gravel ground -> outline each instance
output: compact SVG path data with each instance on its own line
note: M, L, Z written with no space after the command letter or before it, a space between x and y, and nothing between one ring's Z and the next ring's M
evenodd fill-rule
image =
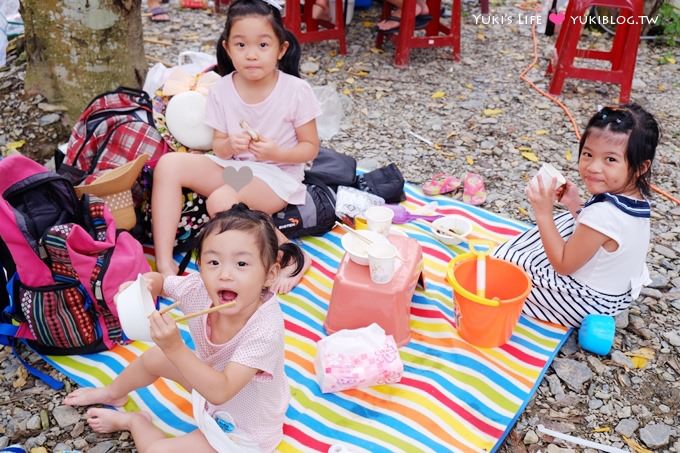
M576 179L577 140L573 128L562 110L519 79L519 74L532 60L531 27L522 24L476 25L475 16L479 10L477 4L464 4L461 62L453 62L447 49L414 50L407 70L392 67L393 49L389 43L384 52L373 49L374 37L370 27L380 13L377 6L356 13L348 32L348 55L338 56L335 42L303 46L303 64L312 85L333 84L344 99L345 115L339 132L324 144L357 157L365 167L396 162L408 180L420 183L440 171L462 176L469 170L483 174L489 194L485 208L506 216L530 222L530 208L522 189L539 164L524 157L521 152L533 152L541 162L551 162L571 179ZM616 343L610 356L598 357L580 350L572 336L555 361L501 451L576 451L576 447L537 432L537 424L620 448L647 448L658 451L680 452L680 275L680 228L677 222L680 206L658 195L653 197L652 242L648 259L654 280L631 309L617 317ZM78 411L60 405L66 391L54 392L25 374L9 350L0 348L0 447L17 442L40 451L80 450L100 453L132 450L129 434L97 435L90 431ZM673 61L680 57L678 50L645 42L640 47L632 98L655 114L664 131L654 168L654 184L678 197L680 177L680 109L680 69ZM0 146L3 152L12 141L27 140L22 151L42 160L69 134L62 122L59 108L23 93L24 56L9 55L9 67L0 73ZM181 50L213 51L213 41L222 29L223 17L201 11L173 9L171 23L147 25L146 48L150 64L161 61L173 64ZM567 81L562 97L580 129L599 106L617 102L618 88L588 81ZM527 76L540 87L546 88L544 73L554 38L539 36L539 63ZM520 10L516 4L494 4L492 15L517 17ZM590 33L587 39L592 46L607 45L608 36ZM434 147L413 136L412 132L432 142ZM648 358L643 367L636 355Z

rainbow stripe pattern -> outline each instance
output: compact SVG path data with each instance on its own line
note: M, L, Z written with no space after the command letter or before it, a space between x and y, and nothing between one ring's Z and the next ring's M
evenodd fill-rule
M321 237L305 238L300 245L315 259L312 267L303 280L291 293L280 297L286 325L286 373L290 382L292 397L284 430L285 437L277 450L283 452L327 451L334 445L343 445L357 452L466 452L497 451L538 386L545 371L569 334L569 329L522 316L509 342L502 347L487 349L474 347L459 337L455 327L451 288L445 280L446 265L453 256L467 250L467 244L449 247L436 240L426 222L416 221L396 227L421 243L425 260L426 290L418 289L413 297L411 311L412 340L399 350L405 369L401 383L322 394L315 378L314 361L317 341L325 335L323 326L335 273L344 253L340 244L341 233L335 230ZM154 414L156 424L168 433L176 435L194 430L188 393L176 383L160 380L152 386L133 393L125 410L145 410ZM84 356L46 357L51 364L83 386L99 386L107 384L151 345L139 341L102 353ZM446 197L426 197L413 185L407 184L404 206L411 210L430 201L437 201L440 214L461 214L474 222L474 235L500 242L525 230L526 225ZM184 325L182 333L189 345L193 343Z

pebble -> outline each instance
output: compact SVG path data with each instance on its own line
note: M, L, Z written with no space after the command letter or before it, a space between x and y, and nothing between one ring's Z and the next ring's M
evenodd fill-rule
M650 448L659 448L669 444L671 428L667 425L662 423L651 423L640 429L639 435L641 440Z
M523 443L526 445L530 445L538 443L539 439L539 438L535 431L531 430L528 430L523 439Z
M79 412L74 407L61 405L55 408L52 412L53 417L54 417L58 425L62 428L68 427L74 424L80 420L81 416Z
M573 390L577 392L581 390L582 386L592 378L593 374L586 364L575 360L558 358L553 361L553 367L558 376Z

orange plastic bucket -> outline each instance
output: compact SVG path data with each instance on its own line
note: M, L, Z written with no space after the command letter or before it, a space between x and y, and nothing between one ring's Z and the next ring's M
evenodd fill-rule
M510 262L486 256L486 286L484 298L475 294L477 289L477 254L469 253L458 256L449 262L446 278L453 287L456 310L458 331L461 337L471 344L481 347L496 347L507 343L516 325L522 310L524 302L531 289L531 278L518 266Z

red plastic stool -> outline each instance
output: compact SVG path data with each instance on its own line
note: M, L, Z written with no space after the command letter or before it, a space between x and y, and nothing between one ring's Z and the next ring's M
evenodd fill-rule
M305 4L304 13L301 10L301 5L300 0L286 0L284 22L284 26L294 34L300 43L316 42L326 40L338 40L339 44L339 54L347 54L346 46L345 25L343 10L343 0L336 0L335 5L335 24L329 21L317 20L312 17L312 7L316 2L313 0L306 0ZM306 25L304 33L302 27L303 22ZM320 30L319 25L326 29Z
M376 47L381 49L386 37L392 40L396 46L394 66L401 67L407 66L411 48L441 47L452 47L452 56L454 60L459 61L460 57L461 2L461 0L453 0L450 27L441 24L441 0L428 0L428 8L432 19L426 27L424 36L414 36L415 26L415 20L416 0L404 0L402 6L402 12L399 31L395 33L378 32L376 40ZM392 5L385 0L383 7L381 19L384 20L390 17Z
M642 25L640 19L643 14L643 0L571 0L567 7L564 22L555 45L556 56L555 61L550 63L547 70L548 75L554 72L549 88L549 92L554 95L560 95L566 78L576 78L616 84L620 85L620 102L625 103L629 101ZM612 46L609 51L578 49L578 43L583 27L581 20L591 7L605 7L618 9L622 22L617 24ZM611 69L607 70L575 67L573 62L577 58L603 60L611 63Z
M371 281L368 266L362 266L351 261L347 253L343 259L335 277L327 315L324 324L326 332L330 334L342 329L354 329L368 326L374 322L380 325L388 335L392 334L397 345L402 346L410 341L410 303L418 282L422 281L424 287L422 248L416 240L402 236L390 235L389 239L397 248L404 261L397 261L395 274L389 284L376 284Z

